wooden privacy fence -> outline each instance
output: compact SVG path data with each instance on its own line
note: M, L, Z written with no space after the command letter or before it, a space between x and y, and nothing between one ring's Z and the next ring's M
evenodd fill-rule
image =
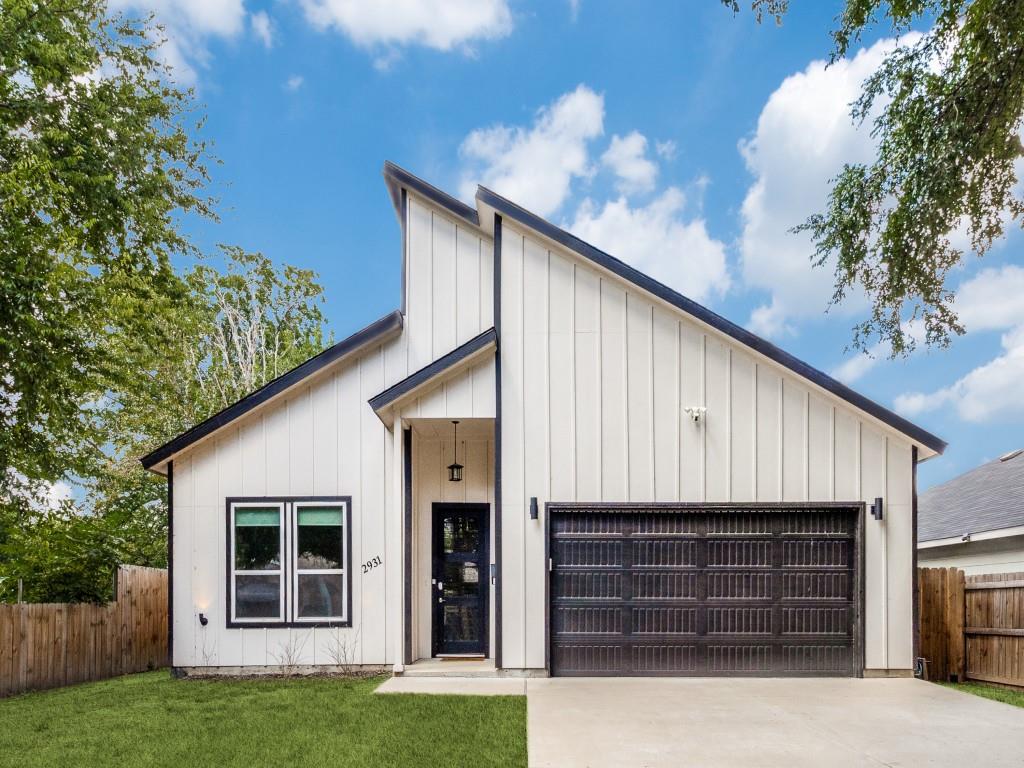
M0 698L25 691L50 688L167 666L168 599L166 570L134 566L121 566L117 573L115 601L106 605L86 604L0 604Z
M1024 572L1018 573L965 576L962 570L951 568L921 568L918 573L920 608L920 653L927 661L927 678L933 680L975 680L1024 687Z

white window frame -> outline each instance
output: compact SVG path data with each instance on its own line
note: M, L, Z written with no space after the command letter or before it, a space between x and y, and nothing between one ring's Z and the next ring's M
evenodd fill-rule
M257 501L245 502L231 502L230 509L230 554L231 622L239 624L284 624L286 620L285 608L286 604L286 584L285 573L287 568L285 532L287 528L286 503L274 501L261 502ZM279 565L277 570L237 570L236 565L237 560L236 545L236 511L240 509L255 509L277 508L279 516L278 526L279 530ZM279 583L279 608L277 617L237 617L237 578L239 576L277 576Z
M349 589L348 571L349 567L349 543L350 539L348 505L343 501L318 501L314 499L296 500L290 503L291 563L289 570L291 581L291 620L296 623L339 623L348 621ZM341 534L342 568L334 569L300 569L298 565L299 560L298 551L298 510L304 507L313 508L338 508L341 513ZM342 614L333 616L299 617L299 579L299 575L340 575L342 584Z

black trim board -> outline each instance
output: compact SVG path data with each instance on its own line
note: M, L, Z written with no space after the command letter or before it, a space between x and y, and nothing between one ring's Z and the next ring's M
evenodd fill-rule
M352 573L354 566L352 555L352 496L274 496L252 497L226 497L225 502L225 523L226 527L225 546L225 629L266 628L348 628L353 626L352 599ZM236 503L294 504L307 502L344 503L346 512L344 533L345 537L346 559L345 577L346 583L346 621L288 621L287 617L290 607L289 601L285 599L285 614L280 621L232 621L232 604L231 575L233 562L231 520L231 506ZM285 581L285 593L288 594L288 585L293 575L289 546L281 553L282 565L282 577ZM282 513L282 526L286 522Z
M404 320L401 312L396 310L269 382L247 396L210 417L189 430L149 453L140 460L144 468L150 469L243 415L339 359L402 329Z
M477 193L477 200L498 212L536 231L544 236L701 321L808 380L939 454L943 453L948 443L944 441L769 342L690 299L616 258L602 251L481 185Z
M173 486L174 481L173 474L173 461L169 461L167 467L167 548L168 622L167 640L168 648L168 664L173 670L174 666L173 645L174 611L174 564L173 513L174 509Z
M383 170L383 174L397 215L402 217L402 203L400 190L405 189L414 192L476 227L480 226L478 212L473 208L469 206L391 162L386 160Z
M475 354L495 345L497 341L497 334L494 328L490 328L378 394L368 401L372 409L376 412L392 404L406 395L455 367Z
M495 378L494 463L494 534L495 550L493 554L495 566L495 647L494 652L495 668L501 670L503 653L502 630L503 626L502 615L503 602L502 597L502 450L502 375L500 344L495 350ZM500 340L501 318L501 269L502 219L500 215L494 215L493 255L493 318L495 332Z
M404 428L402 436L403 446L403 565L404 572L403 583L403 622L404 626L403 653L403 665L411 664L413 659L412 626L412 577L413 559L412 555L413 541L413 437L411 428Z
M918 446L911 446L912 474L912 555L911 572L912 594L912 651L915 667L920 653L920 600L918 576L918 493L917 489L918 461Z

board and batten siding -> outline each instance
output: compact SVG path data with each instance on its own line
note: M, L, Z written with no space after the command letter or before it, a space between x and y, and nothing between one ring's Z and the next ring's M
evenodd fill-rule
M911 442L730 339L564 250L505 222L501 242L503 665L541 669L545 663L544 521L529 520L529 497L545 502L735 502L869 501L880 495L886 500L886 521L866 520L866 668L910 669L912 665L912 459ZM707 408L705 420L695 425L684 410L688 405Z
M176 667L277 665L290 647L298 664L332 664L329 650L338 633L349 643L358 664L393 664L401 609L401 510L386 515L395 488L396 438L370 409L368 399L493 325L492 288L493 245L480 231L463 226L426 201L409 194L405 232L407 314L403 334L388 343L372 346L307 380L242 419L174 457L174 593L173 662ZM311 496L352 496L352 628L226 629L226 541L225 498L243 496ZM494 413L494 363L482 362L423 397L416 405L419 415ZM380 555L385 565L362 575L359 563ZM197 622L200 611L210 618L205 629Z

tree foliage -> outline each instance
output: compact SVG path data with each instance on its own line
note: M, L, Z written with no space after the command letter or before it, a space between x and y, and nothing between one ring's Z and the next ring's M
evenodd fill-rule
M158 348L120 350L141 364L131 387L109 393L100 416L109 439L102 461L89 480L86 500L80 508L68 502L51 509L33 508L22 512L4 540L0 536L0 601L13 599L19 577L25 582L25 600L107 600L114 570L119 563L166 566L166 480L142 469L139 457L324 349L321 287L311 271L276 265L263 255L225 246L221 251L223 266L204 259L182 278L189 290L185 299L175 303L175 313L156 311L159 321L174 324L164 332L165 344ZM137 346L137 340L126 336L111 343Z
M1024 218L1024 192L1018 184L1018 162L1024 154L1020 133L1024 116L1024 4L1017 0L847 0L833 33L832 61L847 54L866 32L879 26L900 37L898 46L865 82L860 96L850 108L854 121L869 124L879 147L873 163L846 164L832 183L825 207L796 229L810 233L815 244L814 265L835 264L834 304L863 289L872 304L868 318L854 326L853 346L864 350L882 341L895 357L912 352L919 334L929 346L945 347L964 330L956 314L948 278L970 252L983 257L1008 228ZM766 4L784 12L786 3L755 0L754 8ZM928 28L924 33L908 35L916 27Z
M0 504L18 504L24 491L67 474L90 475L105 443L100 402L108 391L129 387L138 365L121 339L135 337L138 346L161 347L167 329L155 309L173 307L188 289L171 268L170 255L191 252L192 246L179 229L182 214L210 215L210 204L201 191L207 179L205 146L190 139L185 122L192 108L191 93L174 88L167 70L155 58L158 31L146 24L108 17L102 0L0 0L0 468Z
M104 0L0 0L0 600L12 600L23 578L26 601L106 600L117 563L166 564L165 480L141 471L138 457L323 349L322 291L312 272L275 265L263 256L225 245L217 258L202 258L181 229L186 215L213 216L211 200L204 195L209 159L205 145L192 139L193 95L173 85L173 73L156 58L162 32L150 24L108 15ZM55 503L45 497L50 484L64 478L84 488L85 499ZM177 274L171 257L199 262L189 273Z

